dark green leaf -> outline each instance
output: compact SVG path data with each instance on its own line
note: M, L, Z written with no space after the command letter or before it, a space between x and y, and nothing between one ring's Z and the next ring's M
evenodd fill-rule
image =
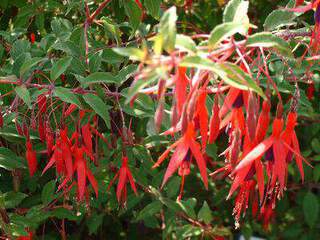
M319 204L318 199L312 192L308 192L305 196L303 200L303 209L305 221L311 228L314 226L317 221L319 217Z
M110 119L108 109L111 107L109 107L96 95L89 93L90 94L85 94L83 97L87 104L89 104L92 109L105 121L107 127L110 128Z
M53 66L51 70L50 77L52 81L55 81L59 76L65 72L70 65L72 61L72 57L68 56L68 57L63 58L57 61Z

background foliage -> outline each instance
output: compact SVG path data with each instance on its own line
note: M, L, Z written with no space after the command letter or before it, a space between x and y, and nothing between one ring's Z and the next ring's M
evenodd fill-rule
M209 181L209 191L205 190L196 171L186 179L184 196L180 203L176 202L180 184L180 176L173 176L165 187L159 191L165 168L151 169L154 162L169 142L168 138L156 135L153 123L157 100L147 95L139 95L132 107L125 103L126 98L114 96L112 91L127 96L132 77L139 65L111 49L115 47L136 47L145 44L149 46L163 12L171 6L177 6L177 32L189 35L209 33L214 27L222 22L223 1L209 0L193 1L192 6L186 10L183 0L142 0L144 14L134 0L111 0L87 30L87 37L83 25L86 20L85 1L73 0L0 0L0 95L0 110L9 107L17 95L22 103L18 110L4 114L4 125L0 130L0 192L1 225L3 235L13 238L33 232L38 238L51 239L67 238L72 239L159 239L212 238L223 235L226 239L238 237L240 233L247 237L253 235L273 239L319 239L319 183L320 179L319 64L315 64L312 70L315 92L310 98L309 83L303 80L308 64L302 61L301 67L294 70L299 79L301 98L298 133L303 154L315 168L305 167L305 182L301 183L297 168L290 165L287 192L277 205L276 212L268 229L263 228L262 222L252 219L248 210L239 230L235 230L232 214L232 200L225 200L230 187L229 181ZM29 176L25 155L25 139L18 133L14 122L31 124L25 116L31 116L37 97L41 92L37 87L27 88L1 82L9 79L27 81L31 76L49 85L48 78L55 84L54 94L64 102L83 108L91 109L99 115L98 131L108 138L113 147L109 149L103 140L98 139L99 155L99 164L89 164L98 182L99 188L98 199L93 194L87 203L74 200L75 189L68 200L63 198L61 192L56 192L58 183L53 169L42 175L40 170L33 177ZM249 14L250 22L258 26L258 30L296 29L307 32L314 23L312 13L300 14L276 11L269 15L274 10L286 5L288 1L268 1L257 0L250 1ZM126 149L130 162L130 167L138 187L138 197L129 189L126 207L119 207L113 186L108 193L107 188L121 162L122 140L118 137L122 110L125 115L125 126L130 126L134 136L134 144ZM270 62L270 71L285 99L293 89L284 78L286 69L282 62ZM30 135L37 153L45 150L45 145L39 141L39 134L30 128ZM221 146L211 145L207 148L207 154L215 160L224 149L222 142ZM69 90L84 86L91 82L89 89L97 93L97 98ZM46 154L38 154L39 169L43 169L47 163ZM87 1L89 10L93 13L102 1ZM171 126L167 115L163 123L164 130ZM70 119L68 127L72 133L74 119ZM58 120L62 112L53 112ZM90 48L86 51L86 37ZM35 34L35 43L29 38ZM107 85L108 92L100 84ZM136 53L128 53L134 57Z

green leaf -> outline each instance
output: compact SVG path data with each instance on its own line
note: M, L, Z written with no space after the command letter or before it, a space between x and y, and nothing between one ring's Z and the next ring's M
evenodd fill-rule
M176 48L181 50L188 51L188 52L195 53L197 51L195 42L188 36L180 34L179 33L176 37Z
M18 168L26 168L25 164L23 164L23 160L22 158L17 156L15 153L8 149L3 147L0 147L0 168L3 168L10 171Z
M247 32L249 27L249 24L246 24L234 22L227 22L229 23L224 23L217 26L213 29L208 40L208 45L210 48L214 48L222 41L227 38L232 36L237 33L241 33L242 34Z
M294 24L293 20L298 16L293 12L282 10L277 9L269 14L266 19L263 25L265 30L267 31L271 31L281 27L290 25Z
M110 128L110 119L108 110L109 108L98 96L90 93L89 94L85 94L83 97L87 104L91 106L90 107L105 121L107 127Z
M175 49L176 35L176 22L177 20L176 7L172 7L165 11L162 17L161 18L159 25L159 33L162 39L163 48L170 53L171 52Z
M5 203L4 201L5 208L14 208L18 206L27 196L26 194L19 192L15 192L11 191L3 194Z
M31 99L30 94L28 90L25 85L20 85L15 88L15 90L17 94L24 102L28 107L30 109L32 108L31 103Z
M129 18L129 21L131 26L133 30L133 35L135 31L139 26L141 20L142 12L138 5L137 4L134 0L126 0L125 2L124 0L124 5L126 14Z
M138 66L133 64L132 64L130 65L129 65L121 69L116 77L117 77L117 81L118 80L120 85L122 84L131 77L133 77L135 74L138 68Z
M250 89L256 92L265 99L265 96L261 88L251 79L249 75L242 71L237 65L230 63L224 62L226 63L215 63L206 58L202 58L198 56L193 56L191 57L185 57L180 64L180 66L196 68L201 69L209 70L213 72L219 76L224 82L230 85L239 89L246 90Z
M150 15L156 19L159 19L160 15L160 10L161 0L144 0L144 6L146 7L147 11Z
M154 73L150 74L152 75L144 79L139 79L139 81L136 81L133 86L130 87L128 92L126 96L126 102L124 103L128 104L135 95L142 89L146 86L157 80L158 76Z
M314 226L318 219L319 215L319 204L318 199L312 192L308 192L305 196L303 200L303 209L305 221L311 228Z
M238 22L238 23L242 22L249 23L247 14L249 5L249 1L237 0L231 0L227 4L223 14L223 22Z
M63 58L57 61L53 66L51 70L50 76L51 80L55 81L59 76L65 72L70 65L72 61L72 57L70 56Z
M311 144L312 150L317 153L319 154L320 152L320 142L318 138L314 138L313 140L312 138Z
M21 77L29 70L34 66L38 64L40 62L44 60L44 58L38 57L34 57L36 58L32 58L23 63L23 64L20 69L20 77Z
M42 202L45 204L47 204L53 200L55 196L55 190L56 182L57 181L53 180L45 184L42 190L41 197Z
M131 47L126 47L128 48L113 48L113 51L122 56L130 57L128 58L135 61L143 61L143 60L145 57L145 52L140 49Z
M320 178L320 164L318 164L314 167L313 172L313 178L315 182L319 182Z
M79 219L80 218L71 211L71 210L60 207L61 208L57 208L51 212L51 216L56 217L59 219L67 219L71 221L75 221Z
M142 220L146 218L154 215L159 212L162 208L162 203L159 201L153 201L141 210L136 218L137 221Z
M81 107L81 103L76 94L72 93L69 88L57 87L54 89L54 94L55 96L60 98L62 101L73 104L77 105L80 109Z
M115 84L119 83L118 79L110 73L108 72L96 72L91 74L85 78L81 79L80 81L82 85L87 86L91 84L98 83Z
M204 201L202 208L199 210L198 215L198 219L203 221L207 224L208 224L212 221L213 217L212 218L211 210L206 201Z
M89 230L89 235L96 234L99 228L102 224L103 223L104 213L99 214L95 213L91 215L90 218L87 219L86 222L87 225Z
M276 36L269 32L260 32L262 33L257 33L250 36L248 38L246 42L246 46L249 47L256 47L273 48L283 55L283 56L292 57L292 53L289 44L284 40Z

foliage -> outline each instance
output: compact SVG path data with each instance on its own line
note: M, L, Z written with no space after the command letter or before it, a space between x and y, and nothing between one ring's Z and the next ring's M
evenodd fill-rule
M319 74L320 2L283 1L205 0L198 1L186 0L107 0L103 1L79 0L0 0L0 224L3 238L87 239L122 238L167 239L231 239L241 234L248 238L253 235L271 239L319 239L320 128L319 119Z

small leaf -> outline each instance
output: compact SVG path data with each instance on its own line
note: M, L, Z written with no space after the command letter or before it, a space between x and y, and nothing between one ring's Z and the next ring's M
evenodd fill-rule
M105 121L107 127L110 128L110 117L108 111L109 107L96 95L90 93L83 96L83 97L87 104L91 106L90 107Z
M54 93L56 97L59 97L62 101L73 104L77 105L80 109L81 107L81 103L76 94L72 93L69 88L57 87L54 89Z
M203 220L206 224L208 224L212 221L213 217L212 218L211 210L208 205L206 201L205 200L202 207L199 211L198 214L198 218L199 220Z
M163 48L170 53L174 50L175 46L176 38L176 22L177 20L176 7L170 7L162 16L159 25L159 33L161 37L163 40Z
M142 11L134 0L126 0L125 2L124 0L124 4L126 15L128 16L130 24L133 30L133 34L139 26L141 20L142 12Z
M0 147L0 168L3 168L7 170L13 170L19 168L26 168L26 167L23 163L22 158L17 156L15 153L8 149L3 147Z
M55 188L56 184L55 180L52 180L45 184L42 190L41 197L42 202L45 204L47 204L53 200L55 196Z
M248 17L247 15L249 3L249 1L237 0L231 0L227 4L223 14L223 22L241 22L248 21Z
M3 194L5 203L4 201L5 208L14 208L20 204L27 196L26 194L19 192L15 192L11 191L13 192L8 192Z
M230 85L239 89L246 90L250 89L256 92L265 99L265 96L262 90L256 83L256 82L251 79L249 75L242 71L237 65L230 63L224 62L226 63L215 63L206 58L202 58L198 56L192 56L188 57L185 57L180 64L180 66L209 70L213 72L219 76L224 82Z
M128 58L135 61L143 61L143 60L145 57L145 52L140 49L131 47L126 47L128 48L113 48L113 51L122 56L130 57Z
M276 36L269 32L260 32L262 33L257 33L248 37L246 44L247 47L257 47L272 48L276 49L279 53L283 55L283 56L292 57L292 53L289 44L284 40Z
M234 22L227 22L229 23L224 23L219 25L214 28L210 34L209 40L208 41L208 45L210 48L214 48L222 41L227 38L232 36L237 33L242 33L242 34L247 32L249 27L249 24L246 24Z
M161 0L144 0L144 4L149 14L156 19L159 19L160 15L160 10Z
M162 208L162 203L159 201L154 201L149 204L140 211L136 219L137 221L142 220L148 217L155 215L157 213L159 213Z
M278 10L275 10L268 15L263 25L265 30L270 31L274 30L281 27L290 25L294 24L293 20L298 16L293 12L277 9Z
M51 216L55 217L59 219L67 219L71 221L75 221L79 219L80 218L71 211L67 209L60 207L61 208L57 208L51 212Z
M320 178L320 164L318 164L314 167L313 172L313 178L315 182L319 182Z
M38 64L40 62L44 60L43 58L39 57L34 57L36 58L32 58L23 63L23 64L20 69L20 75L21 77L29 70L34 66Z
M88 76L87 77L80 80L81 84L85 85L83 86L88 86L89 84L100 83L112 84L112 83L116 84L119 83L118 79L110 73L108 72L97 72L93 73Z
M65 72L70 65L72 61L72 57L68 56L70 57L66 57L59 60L54 64L51 70L50 77L52 81L56 80L59 76Z
M176 48L179 49L190 52L195 53L197 51L195 42L188 36L180 34L179 33L176 37Z
M313 193L309 192L305 195L305 196L303 200L303 210L306 223L312 228L314 226L318 219L319 215L319 204L318 199Z
M32 108L31 103L31 99L30 94L28 90L25 85L20 85L15 88L15 90L17 94L24 102L29 108L30 109Z

